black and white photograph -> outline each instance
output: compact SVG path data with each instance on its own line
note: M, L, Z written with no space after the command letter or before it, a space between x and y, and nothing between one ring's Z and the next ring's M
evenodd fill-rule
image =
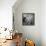
M33 13L22 13L22 24L25 25L34 25L35 23L35 14Z

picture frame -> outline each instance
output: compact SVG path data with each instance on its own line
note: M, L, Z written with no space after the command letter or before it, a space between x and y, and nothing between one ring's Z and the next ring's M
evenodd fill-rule
M35 25L35 13L22 13L22 25Z

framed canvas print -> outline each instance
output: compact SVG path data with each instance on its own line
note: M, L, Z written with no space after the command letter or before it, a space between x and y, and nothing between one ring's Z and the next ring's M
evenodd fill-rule
M35 14L33 13L22 13L22 24L25 25L34 25L35 23Z

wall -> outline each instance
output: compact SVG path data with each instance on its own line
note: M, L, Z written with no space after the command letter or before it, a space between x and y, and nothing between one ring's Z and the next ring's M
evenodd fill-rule
M46 0L42 0L41 3L41 16L42 14L41 19L41 36L42 40L41 38L42 42L42 46L46 46Z
M14 5L13 10L14 17L15 21L14 23L15 25L15 29L19 30L18 31L18 32L22 32L23 34L23 36L26 40L26 38L29 39L34 40L36 45L37 46L41 46L41 0L23 0L20 4L20 6L19 4L17 8L16 5ZM23 26L22 23L22 15L23 11L25 13L33 13L31 12L35 13L35 25L33 26Z
M6 27L10 29L12 28L12 8L13 4L17 1L15 0L0 0L0 27Z

